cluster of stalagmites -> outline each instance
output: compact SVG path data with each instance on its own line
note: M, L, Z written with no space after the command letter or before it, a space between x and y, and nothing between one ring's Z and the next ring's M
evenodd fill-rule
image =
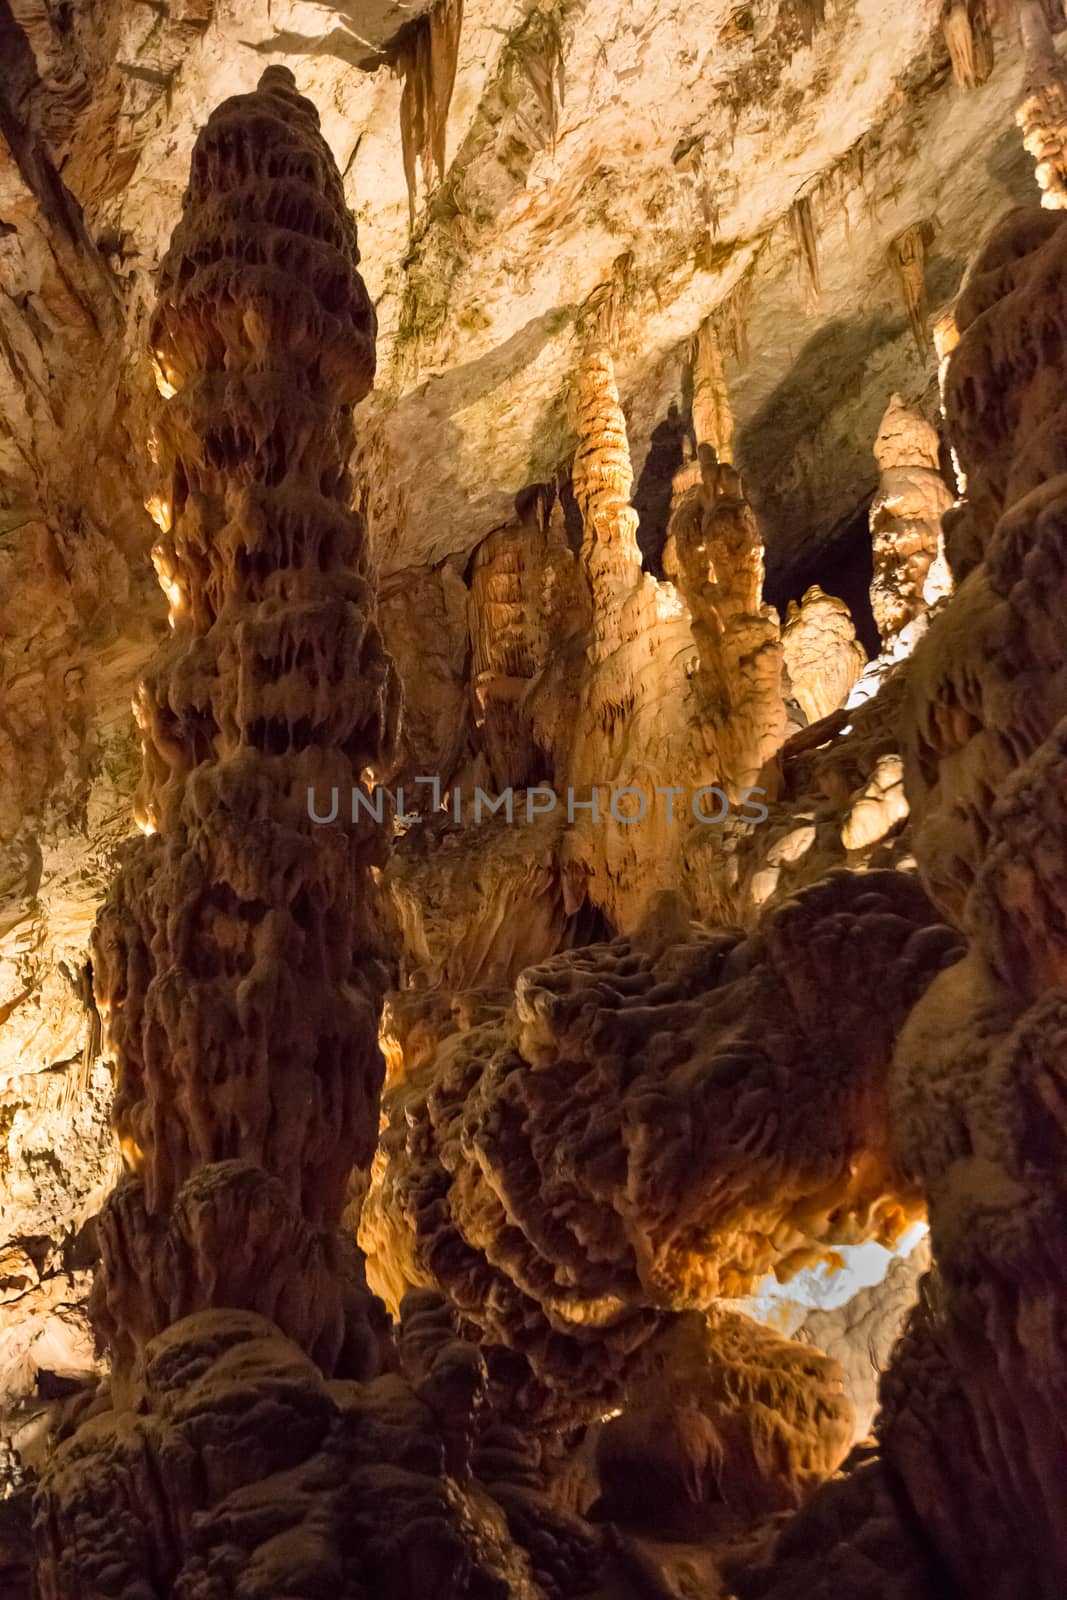
M455 1330L483 1345L492 1393L536 1433L622 1413L598 1427L599 1502L630 1527L646 1519L684 1539L689 1506L744 1495L754 1394L732 1378L740 1365L763 1373L785 1471L757 1468L759 1506L796 1503L846 1445L831 1366L798 1373L790 1347L718 1303L866 1237L892 1243L910 1218L928 1207L936 1265L883 1382L877 1435L788 1527L768 1568L736 1576L744 1599L860 1593L910 1600L951 1589L967 1597L1059 1594L1067 1575L1061 1499L1061 1277L1054 1244L1065 1221L1060 906L1067 871L1062 799L1067 750L1063 529L1067 476L1060 325L1067 272L1067 233L1048 212L1015 215L994 234L955 311L961 339L948 364L945 408L967 498L950 507L933 430L894 399L877 440L882 479L874 508L875 596L887 658L911 657L836 735L834 717L794 734L776 756L782 784L834 796L844 848L860 857L911 809L913 851L933 906L910 873L872 869L837 875L771 910L751 933L695 928L680 897L653 900L618 940L560 954L481 994L400 993L389 1000L396 1063L385 1096L386 1123L361 1229L372 1281L402 1319L434 1294ZM728 470L708 455L680 482L668 560L699 636L701 537L726 485L731 531L743 525ZM585 526L608 515L600 568L628 596L641 586L619 508L625 474L600 479ZM774 871L813 846L816 816L782 835ZM807 1425L790 1435L788 1395L807 1394ZM824 610L832 639L835 603L812 594L810 627ZM785 627L785 659L804 642L796 613Z
M495 899L494 921L508 924L512 906L528 902L528 878L552 862L553 927L590 909L619 931L633 931L656 893L684 883L698 912L716 920L718 867L710 873L702 856L714 830L695 823L690 803L701 790L718 792L701 807L713 815L725 796L736 815L749 788L783 798L783 822L792 807L779 757L788 736L842 708L867 661L845 603L812 588L783 628L763 597L764 557L761 533L730 456L732 428L719 343L705 324L694 346L694 427L698 444L676 476L660 580L644 568L639 547L625 422L607 347L594 337L579 359L575 398L578 443L572 477L581 540L569 531L560 502L539 502L522 520L489 536L472 558L467 620L474 708L473 746L457 747L446 776L469 794L477 782L500 792L549 785L560 798L558 813L521 844L482 812L475 832L449 829L450 863L409 833L389 874L404 929L421 928L405 945L439 976L430 923L450 875L457 906L466 900L472 872ZM416 706L411 732L417 747L442 754L440 741L424 737L425 717ZM737 881L731 904L746 921L761 902ZM458 948L489 939L460 909ZM846 853L837 839L806 881ZM729 836L728 852L740 839L731 817L711 849ZM428 702L444 704L436 679L424 689ZM419 626L409 606L391 627ZM542 957L569 942L541 943ZM841 795L831 799L840 830ZM868 766L856 795L875 777ZM455 925L445 942L455 952Z

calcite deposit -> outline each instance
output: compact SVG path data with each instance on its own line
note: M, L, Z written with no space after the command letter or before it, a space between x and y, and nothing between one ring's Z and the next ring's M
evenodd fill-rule
M937 430L893 395L883 419L873 450L880 470L879 486L870 513L874 574L871 589L871 602L883 652L896 652L906 631L912 637L930 609L950 591L952 580L945 556L941 521L953 500L940 472Z
M1057 1600L1065 1590L1063 1226L1064 561L1065 17L1059 1L671 0L370 0L329 12L304 1L12 4L0 7L0 1587L5 1600L694 1600Z
M135 1595L152 1572L161 1593L276 1593L298 1583L381 1582L414 1517L426 1535L411 1551L409 1585L524 1584L501 1514L479 1518L446 1475L447 1443L434 1444L435 1416L397 1379L359 1387L388 1364L381 1317L363 1287L360 1257L338 1232L353 1170L370 1162L382 1066L376 1032L384 975L372 874L381 857L382 826L361 810L347 831L316 834L311 794L389 763L399 707L395 675L377 631L362 525L345 504L352 404L367 390L374 368L374 316L359 275L355 231L313 108L278 68L265 71L256 93L223 103L196 144L182 221L164 264L150 338L160 387L157 567L171 603L172 638L147 669L137 699L146 770L138 809L145 837L130 845L93 939L97 995L118 1063L114 1123L127 1170L98 1220L101 1257L93 1308L112 1355L112 1388L73 1420L46 1469L35 1507L39 1592L46 1596ZM378 1577L365 1555L371 1529L379 1551Z

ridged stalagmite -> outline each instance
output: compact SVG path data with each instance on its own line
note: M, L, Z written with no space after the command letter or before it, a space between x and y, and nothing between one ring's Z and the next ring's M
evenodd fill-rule
M128 1172L102 1213L96 1309L115 1375L52 1456L35 1502L41 1600L267 1600L285 1594L480 1596L529 1595L531 1562L484 1491L458 1486L485 1383L480 1358L463 1347L422 1397L382 1368L392 1359L356 1248L337 1234L352 1170L370 1164L383 1068L376 1032L385 973L371 874L383 855L382 827L363 810L352 826L319 827L309 817L309 786L319 808L389 762L397 726L397 683L377 629L363 527L347 506L352 407L368 389L374 369L374 315L358 273L355 229L315 112L284 68L267 69L256 92L224 103L208 122L195 147L183 218L163 265L151 340L165 402L158 421L160 573L172 603L173 636L148 669L137 698L146 758L141 813L147 836L131 845L97 928L93 958L119 1069L114 1118Z

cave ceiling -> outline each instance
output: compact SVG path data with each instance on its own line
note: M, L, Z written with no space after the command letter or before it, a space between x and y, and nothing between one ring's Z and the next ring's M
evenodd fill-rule
M1010 124L1019 84L1019 53L1005 40L988 83L966 92L953 79L936 6L927 0L756 0L750 4L558 0L552 5L465 0L438 52L456 57L454 90L425 111L443 122L444 170L414 151L414 186L406 180L402 135L410 36L424 5L355 0L341 7L295 3L128 5L4 5L5 111L17 157L0 169L3 463L6 502L33 497L43 445L34 419L42 404L92 404L93 345L61 325L44 283L64 223L95 295L114 301L125 335L118 385L132 395L143 381L142 310L162 249L178 214L191 145L213 104L253 85L265 64L284 62L318 105L355 214L380 328L376 393L361 422L361 460L383 572L467 556L527 486L565 475L575 436L568 398L581 319L608 294L617 313L617 369L639 485L654 437L670 460L673 416L685 413L684 350L701 320L718 309L727 324L741 466L766 528L771 575L805 575L875 487L868 444L889 391L930 404L933 352L916 350L889 255L893 240L914 224L927 229L926 291L933 309L954 296L980 220L1027 193L1031 169ZM655 516L654 455L646 500Z

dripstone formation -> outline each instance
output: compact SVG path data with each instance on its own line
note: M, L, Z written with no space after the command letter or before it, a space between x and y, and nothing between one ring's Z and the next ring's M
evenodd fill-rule
M335 1237L352 1171L370 1162L382 1070L375 1023L385 976L370 871L381 861L383 828L365 811L348 831L315 827L308 815L388 761L395 737L399 689L375 623L363 528L346 506L353 405L368 390L374 370L374 315L359 276L355 232L312 107L295 95L284 73L267 73L257 94L221 106L196 144L183 217L162 267L151 341L163 399L155 432L161 487L155 509L163 531L154 559L171 603L172 637L149 667L136 696L146 764L138 811L147 836L133 845L98 924L93 948L97 991L119 1065L114 1120L129 1172L104 1213L98 1311L121 1362L138 1357L147 1340L187 1313L225 1304L269 1315L328 1372L350 1368L360 1322Z
M415 529L445 559L392 572L379 605L377 563L409 513L374 476L389 454L389 396L357 450L353 414L372 388L377 329L341 178L315 109L278 65L202 127L150 320L153 559L170 608L133 697L144 762L135 818L92 937L92 971L65 974L113 1058L117 1186L87 1204L57 1269L31 1228L0 1250L0 1390L22 1395L26 1415L0 1431L0 1589L55 1600L1059 1600L1067 1589L1065 1308L1067 867L1067 225L1058 4L1023 0L1027 93L1017 115L1042 194L997 224L951 302L938 302L943 239L927 211L893 215L877 245L897 320L908 364L876 395L866 430L874 660L830 572L798 567L783 621L764 595L773 508L760 463L795 395L735 424L728 375L751 282L693 294L671 340L690 395L637 479L642 400L625 381L627 300L642 292L632 254L618 255L570 324L528 328L570 420L559 459L462 548ZM485 125L455 153L450 105L484 12L473 0L414 15L382 49L399 75L408 254L393 377L439 338L480 339L480 316L440 239L473 251L486 214L485 166L522 170L518 230L567 170L569 11L530 13L485 92ZM1003 6L954 0L929 15L931 90L1015 108ZM743 269L724 243L706 136L679 141L669 162L702 220L701 282ZM781 210L815 302L838 291L823 184ZM775 39L791 61L838 49L857 13L805 3L775 13ZM447 361L425 392L438 485L465 450ZM88 1045L77 1080L88 1127L107 1065ZM744 52L765 18L726 19L714 49ZM418 819L395 808L387 784L426 787ZM458 387L511 381L478 354ZM0 135L11 143L12 103L0 83ZM712 826L693 794L726 802Z
M183 218L163 266L151 339L164 401L158 419L160 573L171 600L173 633L137 692L146 767L140 810L145 836L130 847L93 942L98 993L119 1065L114 1118L128 1170L100 1218L101 1261L94 1306L113 1358L113 1385L71 1422L37 1497L38 1587L47 1600L380 1592L521 1592L527 1582L499 1511L480 1512L445 1474L449 1449L436 1412L396 1377L363 1384L390 1364L382 1317L365 1291L358 1252L337 1233L353 1174L371 1161L382 1070L376 1027L385 971L371 876L383 853L383 828L364 810L347 829L317 828L309 818L308 789L320 808L390 760L399 710L396 677L377 630L363 528L347 506L353 408L374 374L374 315L357 272L356 234L315 112L283 69L268 69L256 92L221 105L196 142ZM459 1390L462 1404L477 1404L477 1359Z

